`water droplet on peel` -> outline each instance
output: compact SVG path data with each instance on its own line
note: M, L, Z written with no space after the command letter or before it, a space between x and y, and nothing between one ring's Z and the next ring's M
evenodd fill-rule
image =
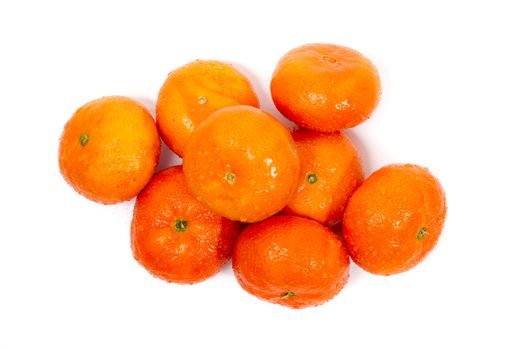
M326 96L322 94L317 94L312 92L308 94L308 99L310 103L315 104L319 103L320 104L324 104L326 101Z
M345 100L340 103L337 103L335 106L337 110L343 111L347 109L352 106L347 102L349 101Z
M192 130L193 132L195 127L191 119L186 115L185 114L182 118L182 122L186 128L187 129L192 132Z
M255 155L253 154L249 148L247 148L246 151L247 156L249 160L253 160L255 159Z

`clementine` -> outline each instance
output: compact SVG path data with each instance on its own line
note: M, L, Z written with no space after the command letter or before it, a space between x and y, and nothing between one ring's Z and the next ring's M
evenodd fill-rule
M417 165L407 164L393 164L377 170L358 188L350 199L343 220L343 232L351 258L357 265L374 274L389 275L409 270L422 261L435 246L443 228L447 210L445 194L439 182L427 169Z
M190 284L202 281L216 274L231 256L234 242L239 232L239 223L228 220L211 211L202 204L193 198L186 187L181 166L175 166L164 170L155 175L147 186L139 195L136 202L131 227L131 245L135 259L153 275L169 282L185 283Z
M258 99L248 79L231 65L226 63L210 60L196 60L181 67L171 72L160 90L156 107L157 125L162 138L169 148L179 155L183 157L183 149L190 135L207 117L220 108L236 105L249 105L259 107Z
M364 177L360 158L349 138L339 132L325 133L304 129L293 130L292 135L297 147L301 165L298 185L294 196L283 212L289 214L312 218L322 224L331 226L340 221L349 198L362 182Z
M128 200L137 195L152 177L159 159L160 147L160 140L153 118L143 106L130 98L118 96L110 96L101 98L90 102L78 109L65 125L59 147L59 165L61 173L67 182L78 192L89 199L106 204L110 204Z
M380 97L380 82L378 73L372 62L360 53L347 47L331 44L307 44L294 49L285 54L278 63L271 81L271 93L275 104L279 111L286 117L302 127L328 132L356 126L369 118L379 101Z
M283 209L293 194L296 187L299 171L299 160L296 148L289 131L271 115L251 106L235 106L221 109L202 122L187 142L184 153L183 166L187 185L196 198L221 215L230 219L245 222L261 221Z
M349 260L347 252L343 244L336 234L315 221L304 218L292 216L274 216L264 221L250 225L243 230L235 245L232 260L235 276L243 289L261 299L293 308L302 308L321 304L333 298L346 284L349 274Z

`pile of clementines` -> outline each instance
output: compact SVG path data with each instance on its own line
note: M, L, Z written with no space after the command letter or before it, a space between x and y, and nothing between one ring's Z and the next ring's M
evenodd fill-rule
M79 108L65 125L59 147L59 164L62 175L75 190L89 199L106 204L122 202L137 196L131 227L131 247L135 259L153 275L169 282L192 284L210 278L231 258L235 276L242 288L261 299L294 308L318 305L334 297L345 285L349 276L349 257L363 269L375 274L390 275L409 270L420 262L434 247L442 231L447 210L444 192L438 180L424 167L410 164L394 164L383 167L365 179L359 155L350 140L340 130L358 125L370 117L380 98L380 81L376 68L365 56L350 48L328 44L309 44L294 49L284 55L278 63L271 80L271 94L278 111L300 127L290 131L271 115L259 109L259 102L248 79L231 65L222 62L198 60L172 71L159 92L156 109L156 123L145 107L130 98L113 96L92 101ZM160 136L170 149L183 159L183 165L170 167L155 174L160 152ZM342 237L330 229L342 220Z

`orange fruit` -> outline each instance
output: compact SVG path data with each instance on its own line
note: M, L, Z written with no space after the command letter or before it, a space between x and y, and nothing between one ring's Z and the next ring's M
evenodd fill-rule
M239 232L239 224L221 217L208 209L191 195L185 185L184 178L181 166L175 166L164 170L155 175L147 186L139 195L136 202L131 227L131 244L133 253L136 260L153 275L169 282L186 283L192 284L206 279L216 274L231 256L234 242Z
M289 131L271 115L251 106L236 106L220 109L202 122L188 141L184 152L183 167L188 187L195 197L217 213L232 220L247 222L261 221L283 209L293 194L296 187L299 171L299 160L295 145Z
M444 191L439 182L427 169L417 165L407 164L394 164L379 169L363 182L350 199L343 220L343 232L352 260L363 269L375 274L388 275L399 273L411 269L424 259L436 244L443 228L447 209Z
M274 216L264 221L247 226L240 235L235 245L232 260L234 274L243 289L261 299L293 308L302 308L321 304L333 298L341 290L348 280L349 272L349 260L347 252L343 244L336 234L315 221L304 218L292 216Z
M182 157L184 146L191 134L207 117L220 108L237 105L249 105L259 107L258 99L248 79L231 65L217 61L196 60L171 72L160 90L156 107L157 125L162 138L169 148Z
M354 146L347 137L339 132L325 133L303 129L293 130L292 135L297 147L301 165L298 185L294 196L283 212L287 214L291 214L311 218L325 225L333 225L340 221L347 203L350 196L362 182L364 177L360 158Z
M297 124L305 128L328 132L356 126L369 118L379 101L380 97L380 82L377 70L370 60L358 52L346 47L330 44L308 44L294 49L285 54L278 63L271 81L271 92L275 105L283 115Z
M151 178L158 163L160 151L160 140L153 118L143 106L129 98L118 96L111 96L98 99L90 102L79 108L65 125L59 147L59 167L64 178L76 191L91 200L106 204L110 204L129 200L138 194Z

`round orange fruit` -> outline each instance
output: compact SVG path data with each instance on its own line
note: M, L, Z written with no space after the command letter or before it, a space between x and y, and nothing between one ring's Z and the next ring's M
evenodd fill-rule
M59 167L64 178L76 191L91 200L106 204L111 204L128 200L136 196L144 187L152 177L159 159L160 147L160 140L153 118L143 106L129 98L118 96L112 96L98 99L90 102L78 109L65 125L59 147Z
M157 125L162 138L169 148L182 157L184 146L191 134L200 124L205 119L214 112L223 107L238 105L249 105L259 107L258 99L248 79L230 64L211 60L196 60L181 67L171 72L160 90L156 107Z
M251 106L235 106L221 109L202 122L187 142L184 153L183 166L187 185L195 197L217 213L232 220L247 222L261 221L283 209L295 191L299 172L299 160L296 148L289 131L271 115Z
M309 219L292 216L274 216L264 221L246 226L235 244L232 260L234 274L243 289L261 299L293 308L302 308L321 304L333 298L346 284L349 274L349 259L346 249L337 235L317 222Z
M228 220L211 211L202 204L193 198L186 187L181 166L175 166L164 170L155 175L147 186L139 195L136 202L131 227L131 245L135 259L153 275L169 282L190 284L202 281L216 274L231 256L234 242L239 232L239 223Z
M352 260L363 269L375 274L388 275L399 273L411 269L424 259L436 244L443 228L447 210L445 194L439 182L427 169L417 165L407 164L394 164L379 169L363 182L350 199L343 220L343 233Z
M340 221L349 198L362 182L364 177L360 158L354 146L347 137L339 132L325 133L304 129L293 130L292 135L297 147L301 165L298 185L294 196L283 212L287 214L291 214L311 218L325 225L331 226Z
M278 63L271 81L271 92L275 105L283 115L297 124L305 128L328 132L356 126L369 118L379 101L381 88L378 72L372 62L360 53L350 48L332 44L307 44L294 49L285 54Z

